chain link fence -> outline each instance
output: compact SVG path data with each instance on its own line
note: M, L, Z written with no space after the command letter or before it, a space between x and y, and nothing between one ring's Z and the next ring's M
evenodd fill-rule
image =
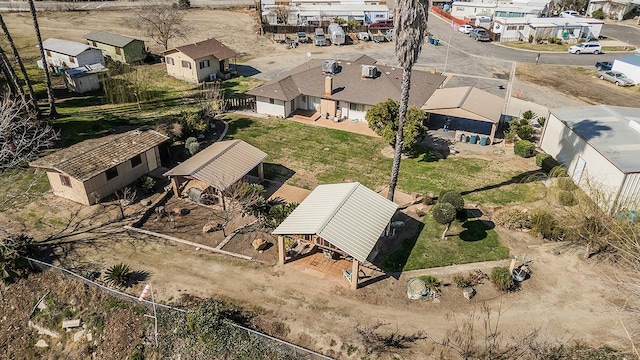
M66 269L38 260L27 257L26 259L32 269L40 271L56 271L64 276L69 277L82 282L87 285L92 286L112 296L138 304L143 304L151 309L154 305L157 308L169 311L186 312L185 310L156 302L146 300L139 300L139 298L132 295L121 292L98 283ZM240 325L228 320L228 324L240 330L245 331L256 347L261 343L264 347L276 348L284 354L295 357L296 359L323 360L332 360L332 358L288 342Z

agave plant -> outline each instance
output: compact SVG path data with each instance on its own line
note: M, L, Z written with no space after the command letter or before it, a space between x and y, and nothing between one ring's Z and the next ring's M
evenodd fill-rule
M110 284L120 287L127 287L133 275L133 271L131 269L128 265L123 263L119 263L108 268L105 273L105 281Z

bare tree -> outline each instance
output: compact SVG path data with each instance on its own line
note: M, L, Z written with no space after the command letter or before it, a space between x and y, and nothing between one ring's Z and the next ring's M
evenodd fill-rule
M428 0L400 0L396 5L394 19L394 31L395 51L399 65L403 70L399 111L398 128L396 136L394 158L389 186L388 199L393 201L398 180L401 158L404 142L404 128L408 108L411 73L413 66L421 51L427 27L427 13Z
M125 187L115 193L118 200L117 203L120 214L120 219L125 219L125 208L134 203L136 199L137 195L136 190L129 187Z
M18 96L24 100L25 96L24 92L18 81L17 75L12 67L10 62L3 49L0 46L0 68L8 82L9 89L14 96Z
M384 334L379 331L379 328L388 324L378 321L368 325L355 324L355 337L364 348L366 354L381 353L393 349L407 348L409 343L413 343L426 338L422 333L418 332L417 334L409 335L400 334L398 330L390 333Z
M223 232L224 236L227 236L226 227L229 223L238 217L249 213L251 207L265 201L264 196L265 189L261 185L255 184L251 184L243 180L239 180L222 192L221 208L216 211L212 212L212 218L216 218L221 221L220 226Z
M212 83L203 83L201 92L202 100L202 115L210 119L213 119L224 113L225 109L225 95L224 90L221 86L221 82L216 81Z
M177 8L169 1L158 1L156 2L150 2L146 3L137 10L129 22L132 27L141 31L166 50L168 49L169 40L176 38L185 38L190 29L184 20L184 11Z
M30 160L36 157L41 150L53 146L54 142L58 137L57 132L45 122L38 119L33 114L29 112L29 104L21 99L13 98L5 94L6 95L0 96L0 172L8 169L17 167Z
M45 53L42 42L42 39L37 19L36 9L34 4L34 0L29 0L30 10L31 13L37 40L37 44L39 48L41 58L44 70L47 91L49 104L49 116L54 119L57 115L57 114L51 79L49 68L46 61Z
M283 24L287 24L290 16L292 12L288 6L287 6L279 5L281 6L276 6L270 9L269 11L270 15L276 16L277 20L278 23Z
M0 25L11 48L14 56L14 58L19 67L24 79L31 101L31 102L33 108L32 111L39 115L39 109L36 97L31 83L28 76L26 69L11 35L0 13Z

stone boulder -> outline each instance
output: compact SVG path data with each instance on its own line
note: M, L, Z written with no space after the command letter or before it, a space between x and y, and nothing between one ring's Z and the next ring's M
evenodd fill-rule
M252 245L255 250L260 251L265 250L269 244L267 241L261 238L255 238L257 239L253 240Z
M203 233L207 233L217 231L222 230L223 226L222 224L211 222L204 224L202 231Z

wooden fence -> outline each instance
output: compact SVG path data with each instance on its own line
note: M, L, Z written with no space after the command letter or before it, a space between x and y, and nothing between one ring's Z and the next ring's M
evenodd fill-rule
M247 97L245 98L229 98L225 99L225 110L250 110L255 111L255 99L251 97Z

